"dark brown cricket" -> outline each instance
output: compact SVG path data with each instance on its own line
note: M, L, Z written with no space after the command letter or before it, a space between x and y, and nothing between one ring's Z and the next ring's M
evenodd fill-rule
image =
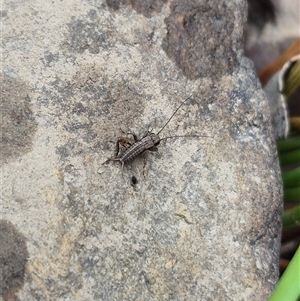
M157 134L148 132L145 133L143 137L139 140L135 134L133 135L135 142L132 144L123 138L119 138L116 143L116 151L114 156L106 160L103 164L105 164L111 161L120 161L123 171L124 164L129 161L135 158L146 151L158 151L157 147L160 143L160 141L170 138L185 137L209 137L207 136L191 135L175 136L165 137L160 139L159 135L176 113L181 107L191 96L187 97L178 107L162 128L160 130ZM130 146L121 154L119 154L119 146L126 144Z

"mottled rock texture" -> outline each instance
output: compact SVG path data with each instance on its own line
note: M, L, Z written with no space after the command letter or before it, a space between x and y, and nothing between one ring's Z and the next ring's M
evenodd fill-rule
M277 280L281 217L281 181L274 138L271 130L268 106L251 63L243 57L242 48L243 27L246 19L245 1L157 1L108 0L104 1L13 1L4 3L1 16L3 24L3 48L1 120L2 218L25 238L19 261L25 265L25 273L14 290L2 297L20 300L158 300L267 300ZM162 140L158 152L149 152L125 165L123 174L117 161L102 165L113 154L117 137L132 132L141 135L149 129L157 133L182 101L190 97L159 136L199 135Z

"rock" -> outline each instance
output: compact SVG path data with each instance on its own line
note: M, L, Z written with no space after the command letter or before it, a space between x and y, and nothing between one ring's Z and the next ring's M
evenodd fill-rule
M3 67L4 82L16 83L5 86L7 104L16 99L24 106L26 96L31 101L19 129L26 134L13 136L14 140L2 161L3 187L2 213L26 238L29 257L26 267L24 286L15 294L22 300L266 300L277 282L282 206L282 188L275 143L272 133L268 105L251 63L243 56L242 34L246 16L245 1L198 2L194 1L119 1L95 2L53 1L46 4L40 0L19 5L7 4L2 13L5 31L3 35L5 63ZM123 174L117 161L102 165L105 160L113 155L117 138L131 132L141 135L149 130L157 133L187 96L192 96L177 112L159 136L199 135L162 140L158 152L147 152L124 166ZM11 135L14 119L14 110L9 110L2 126L7 137ZM22 86L22 94L18 94L19 82Z

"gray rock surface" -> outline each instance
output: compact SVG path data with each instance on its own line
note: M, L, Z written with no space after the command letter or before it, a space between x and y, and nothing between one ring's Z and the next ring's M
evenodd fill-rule
M1 119L2 223L8 223L26 240L27 250L13 241L6 247L15 249L24 263L24 254L29 253L23 278L18 281L20 287L6 291L3 300L124 300L266 300L277 281L281 218L282 189L275 144L271 129L269 109L251 63L242 56L242 36L246 13L245 1L125 1L21 1L5 2L1 16L3 24L3 49ZM121 131L141 134L150 129L157 133L181 102L190 95L191 99L184 104L161 134L161 137L180 135L200 135L209 137L189 137L161 141L158 152L147 152L124 167L123 175L118 162L101 165L114 151L115 142Z

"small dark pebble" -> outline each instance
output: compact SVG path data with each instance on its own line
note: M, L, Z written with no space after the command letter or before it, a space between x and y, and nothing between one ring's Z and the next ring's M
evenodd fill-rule
M134 176L132 176L131 179L131 183L132 185L136 185L138 182L137 178Z

